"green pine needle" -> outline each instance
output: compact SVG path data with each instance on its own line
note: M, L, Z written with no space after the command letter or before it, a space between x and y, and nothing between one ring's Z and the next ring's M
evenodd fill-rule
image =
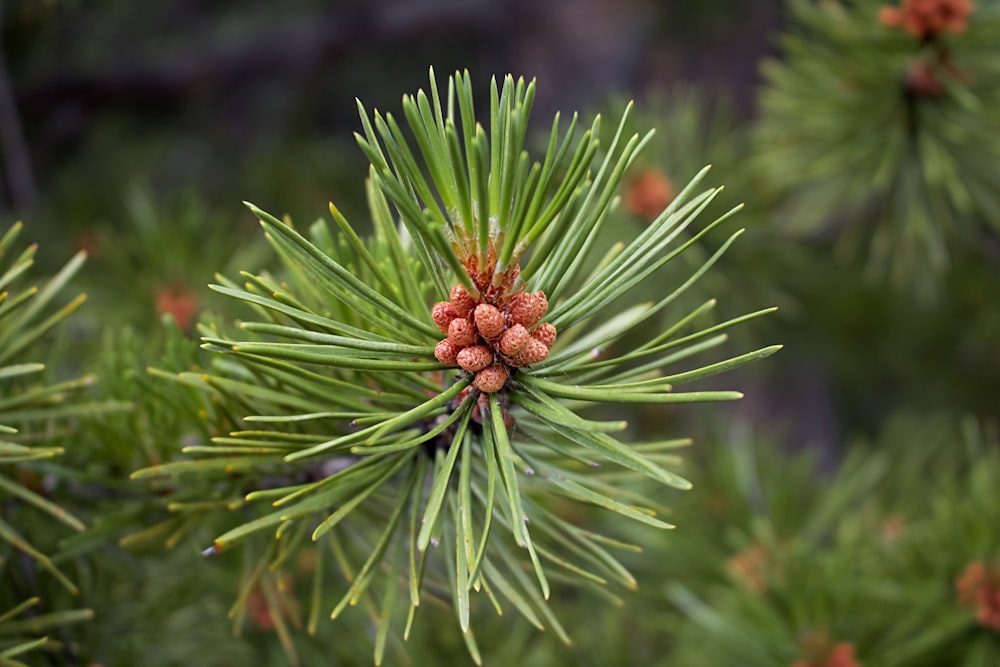
M476 604L485 596L498 613L508 601L532 624L570 640L546 603L554 585L636 588L636 581L613 553L635 547L568 523L546 500L553 494L657 528L671 528L659 503L621 485L619 475L644 476L680 490L691 484L674 472L676 439L634 445L616 436L629 432L627 419L595 420L576 413L592 403L670 403L737 399L741 393L721 390L674 391L675 384L706 378L772 354L778 345L696 366L689 359L723 343L721 332L769 310L698 329L711 301L650 336L651 322L716 261L738 234L729 239L681 284L666 286L653 302L634 306L633 293L647 293L662 267L722 223L737 209L696 230L696 219L720 190L696 192L705 170L635 240L604 251L602 233L624 175L651 136L627 133L628 108L608 146L600 141L600 118L579 136L576 115L564 131L556 117L542 157L528 151L535 83L506 77L491 86L488 123L482 126L475 116L470 76L461 72L450 78L443 97L432 72L430 89L404 98L402 119L362 107L359 146L372 162L368 191L374 234L366 239L332 204L333 228L317 222L305 233L248 203L286 267L281 277L245 274L243 285L221 277L212 290L248 304L255 315L237 327L202 326L203 346L215 360L205 371L153 374L203 393L205 423L231 418L235 426L206 443L184 448L188 458L137 470L135 480L182 477L193 492L198 478L240 489L239 513L206 553L267 541L256 568L282 569L304 533L310 535L321 562L340 569L344 584L314 575L314 597L337 587L333 618L360 602L375 626L375 662L383 660L396 606L408 607L405 636L422 601L450 595L467 648L479 660L472 628ZM531 342L501 353L501 333L487 335L478 314L463 316L490 360L488 370L445 358L439 346L449 336L435 313L453 312L448 323L462 318L453 288L501 313L503 334L522 321ZM309 632L316 632L320 602L310 602Z

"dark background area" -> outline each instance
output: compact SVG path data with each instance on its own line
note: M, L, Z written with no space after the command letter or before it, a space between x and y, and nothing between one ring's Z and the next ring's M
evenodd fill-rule
M160 316L170 311L192 341L194 315L213 310L232 320L231 304L206 290L216 271L238 280L238 270L259 271L275 261L243 199L304 224L324 215L331 200L359 230L367 229L364 184L368 165L352 134L361 130L356 102L399 115L401 95L426 87L431 66L440 86L457 68L470 70L480 111L488 104L488 77L510 73L539 81L533 115L536 130L547 131L554 112L619 113L611 99L637 98L636 130L657 127L657 136L637 167L674 163L683 181L711 162L711 185L726 184L727 207L745 199L748 207L680 269L688 270L739 226L749 230L691 292L690 299L719 298L720 319L778 304L780 312L733 330L733 353L781 342L785 349L768 360L710 381L748 394L739 403L636 410L640 435L696 435L690 458L696 489L678 507L680 531L631 563L643 585L624 611L567 593L559 603L580 643L565 652L549 637L506 615L489 641L500 664L544 665L580 658L580 664L649 664L665 658L679 612L667 600L665 579L725 581L732 556L759 543L781 552L803 525L829 524L802 557L843 556L846 575L827 578L831 589L854 583L853 542L837 552L841 523L856 519L851 510L879 493L906 498L913 519L937 499L921 485L950 464L956 472L952 500L965 499L965 458L942 466L959 440L952 431L959 418L995 419L1000 375L1000 279L996 233L988 230L951 249L952 264L929 299L866 275L862 261L834 257L835 225L796 238L781 232L782 203L759 186L749 136L758 117L762 59L784 55L777 39L787 20L782 0L370 0L362 1L0 0L0 212L4 225L24 219L27 240L40 242L39 273L53 273L78 249L90 256L72 287L89 297L53 356L73 375L100 368L102 383L127 385L101 335L131 327L140 377L164 350ZM174 614L180 631L205 635L187 647L236 648L224 617L241 572L203 559L185 542L186 553L143 560L143 585L126 581L114 595L144 604L142 637L164 635L160 614ZM423 628L424 655L465 655L450 610L437 610ZM253 652L263 664L282 664L273 632L258 629L251 643L239 643L239 657L211 664L241 664ZM136 629L133 610L93 627L109 647ZM838 487L835 470L856 443L871 444L872 459L849 467ZM641 542L659 539L613 519L608 524ZM155 661L138 643L133 650L151 664L192 664L186 656ZM612 229L633 236L643 222L616 218ZM132 439L110 439L123 461L134 455ZM941 594L950 600L954 567L949 563ZM166 423L180 418L149 396ZM923 536L954 522L945 514ZM191 562L200 563L201 580L186 575ZM328 655L329 641L319 638L315 655ZM130 462L114 469L123 487ZM925 455L911 455L911 444L920 439ZM731 111L732 118L717 123L716 109ZM926 426L940 416L942 436ZM336 649L352 655L355 647L341 641ZM932 581L916 566L913 581ZM203 596L213 607L194 612ZM131 529L146 520L137 509ZM754 618L740 608L730 618ZM158 443L176 454L176 441Z
M575 0L554 3L465 1L261 2L151 2L8 2L3 7L3 46L13 100L20 114L26 154L19 161L5 141L5 207L32 221L59 214L61 230L71 230L117 214L122 185L139 181L161 195L192 188L213 203L232 205L251 195L261 204L300 215L316 215L329 199L356 201L365 164L350 135L359 128L354 98L371 108L395 109L401 93L425 85L429 65L443 78L456 69L470 69L475 81L509 72L539 79L535 118L547 119L556 111L586 111L605 101L610 93L637 95L684 80L727 91L747 114L751 112L758 59L770 50L781 12L777 0L694 2ZM10 186L15 180L35 182L18 193Z
M667 118L680 85L731 104L740 133L755 119L761 59L778 55L785 10L779 0L569 0L558 2L459 0L336 2L170 2L6 0L1 4L3 69L15 115L4 114L2 207L7 220L22 219L46 245L38 261L52 271L77 248L88 250L87 287L103 324L155 325L162 291L197 293L200 306L215 307L204 287L218 270L230 275L266 260L246 248L260 234L243 200L302 222L322 216L331 200L362 230L367 216L363 185L368 165L351 134L361 129L355 99L372 109L399 113L400 96L426 86L429 66L442 83L453 70L469 68L484 107L488 77L511 73L539 80L534 112L536 130L546 130L553 113L607 111L609 98L636 97L643 130L657 126L662 142L647 151L649 162L684 162L684 180L706 164L717 165L712 175L750 206L737 218L750 232L720 266L713 292L732 313L778 304L784 310L757 329L760 343L783 342L787 348L739 407L757 423L792 424L787 436L794 447L810 441L835 448L856 432L874 433L887 415L900 406L991 414L997 361L982 337L997 326L981 305L996 285L996 274L957 255L942 298L928 304L863 276L862 267L831 261L829 235L790 243L770 233L781 214L754 184L754 167L739 164L747 147L734 148L725 127L714 140L687 136Z

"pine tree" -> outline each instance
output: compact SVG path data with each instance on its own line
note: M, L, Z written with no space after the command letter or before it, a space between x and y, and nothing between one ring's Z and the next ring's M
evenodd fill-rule
M775 345L699 367L683 360L721 344L724 330L767 311L699 328L696 319L710 304L674 316L674 325L643 341L632 338L644 322L667 309L730 246L735 233L686 280L662 290L655 302L628 303L629 293L731 216L732 211L681 238L720 190L696 192L703 170L635 240L593 256L621 179L651 135L623 135L628 110L610 144L602 145L599 118L579 136L576 116L564 131L557 115L543 157L533 160L524 147L535 84L509 77L491 86L488 130L477 122L469 73L456 73L442 98L432 72L430 91L403 98L403 111L413 144L392 114L362 112L361 148L371 160L368 193L374 235L364 240L332 204L333 229L319 221L304 232L250 205L285 265L284 276L243 274L243 285L224 279L212 289L250 305L254 319L202 328L204 348L216 355L209 369L175 375L177 382L201 388L209 398L203 413L216 437L184 449L192 458L149 467L134 474L137 479L174 478L189 494L195 476L212 491L202 501L172 503L176 512L201 512L209 505L237 514L206 555L247 541L257 563L241 586L242 605L260 588L275 620L290 603L282 582L306 544L315 560L307 629L317 633L320 615L360 604L376 627L375 662L381 662L397 610L406 610L405 637L421 604L437 597L451 600L470 654L480 660L470 621L472 600L482 595L499 611L509 604L535 626L569 638L546 603L553 585L564 582L588 589L637 586L613 552L627 545L573 524L558 512L558 497L593 505L656 528L668 529L659 499L631 492L631 480L647 478L680 490L691 485L670 468L681 437L627 444L613 435L627 430L627 421L591 419L578 413L594 403L667 404L738 399L735 391L678 391L674 388L773 354ZM328 582L330 566L339 571L346 584Z

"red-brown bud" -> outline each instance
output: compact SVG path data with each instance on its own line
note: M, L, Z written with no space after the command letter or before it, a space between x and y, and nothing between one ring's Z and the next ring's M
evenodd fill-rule
M507 305L507 311L512 322L520 324L529 329L539 322L548 310L547 296L541 291L533 293L522 293L515 295Z
M458 315L462 317L468 317L476 305L476 301L468 292L463 284L458 284L450 291L450 304Z
M677 193L669 178L660 171L654 168L647 168L636 175L627 186L624 195L624 205L627 210L650 222L656 219L660 214L673 200Z
M551 323L541 323L531 333L531 337L543 343L547 349L550 349L555 341L557 336L557 330Z
M541 320L547 312L548 306L547 296L541 290L533 294L534 299L533 310L533 320L529 326L529 328Z
M534 295L522 292L514 295L506 305L505 309L509 316L512 323L519 324L529 329L531 325L529 323L534 313Z
M915 36L925 39L944 32L962 33L967 29L968 18L974 7L971 0L903 0L901 7L882 7L878 15L879 21L884 25L890 27L901 27Z
M436 302L432 309L432 319L435 324L442 332L447 334L450 324L458 315L450 303L446 302Z
M520 367L528 366L539 363L547 358L549 350L542 342L532 337L529 340L524 350L512 360L513 365Z
M493 363L494 356L490 348L484 345L472 345L461 350L457 355L457 361L459 366L465 370L472 372L476 372L481 370Z
M492 339L501 334L504 329L505 322L503 314L494 306L490 304L482 303L475 307L475 319L476 327L481 335L485 338Z
M476 343L476 327L467 319L459 317L452 320L447 331L449 339L459 347L465 347Z
M519 324L514 324L505 330L500 337L499 344L499 348L502 354L506 356L514 356L522 352L525 348L531 335L523 325Z
M437 344L434 351L435 358L442 363L450 366L454 366L458 364L457 360L457 356L462 348L449 339L444 339Z
M506 382L508 375L505 365L496 364L487 367L477 373L474 380L475 385L481 392L488 393L494 393L500 391Z

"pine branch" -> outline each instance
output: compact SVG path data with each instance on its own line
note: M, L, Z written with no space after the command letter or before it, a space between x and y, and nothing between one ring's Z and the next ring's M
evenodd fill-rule
M331 616L356 603L377 611L375 662L381 661L394 607L408 606L410 619L429 594L450 596L471 655L479 660L470 622L475 593L485 593L499 611L499 593L533 623L569 640L546 603L555 580L602 586L635 583L605 545L614 541L564 523L546 500L553 493L660 529L671 527L649 503L614 482L620 471L634 471L673 488L690 487L658 452L676 445L673 440L634 446L613 435L626 429L626 422L598 422L576 414L586 403L677 402L738 399L737 391L675 392L672 385L720 372L775 352L777 346L653 379L703 347L690 332L686 337L656 336L633 354L621 345L651 315L694 281L683 282L650 309L607 315L661 267L727 218L725 214L684 241L679 237L718 191L695 194L696 180L623 251L595 269L592 255L624 174L651 136L625 133L626 111L610 144L601 146L598 119L579 137L575 120L564 133L555 121L545 156L535 159L525 147L535 83L507 77L492 83L488 130L475 119L469 73L452 76L443 95L432 73L430 90L403 98L406 129L389 113L362 111L361 148L372 161L369 195L377 234L364 240L332 205L338 235L321 223L304 232L250 205L285 266L285 279L246 274L243 286L226 280L212 289L251 304L260 320L203 328L203 345L216 359L206 372L173 374L174 381L204 391L207 415L230 414L239 426L209 444L184 449L190 458L156 464L133 473L134 479L173 480L190 497L221 482L244 490L228 506L250 514L216 538L207 555L271 534L275 538L258 558L256 571L281 571L307 534L325 561L336 563L348 584ZM593 339L604 347L621 347L618 363L594 364L583 346ZM408 580L409 602L396 595L397 580ZM172 506L176 513L201 512L206 505ZM699 276L729 244L692 273ZM289 481L263 487L276 474Z

